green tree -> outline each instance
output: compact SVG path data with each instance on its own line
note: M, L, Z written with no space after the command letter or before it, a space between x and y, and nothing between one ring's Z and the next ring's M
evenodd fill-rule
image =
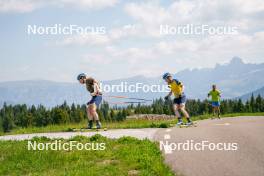
M113 109L111 109L110 112L110 117L111 121L114 121L115 119L115 113Z
M244 109L244 104L243 104L241 99L239 99L237 103L237 107L235 108L237 108L237 112L244 112L245 108Z
M118 121L122 121L123 120L123 116L121 111L118 111L116 115L116 120Z
M2 110L2 128L4 132L8 132L12 130L15 126L14 121L14 115L13 110L11 105L9 106L8 107L5 103Z
M261 101L263 101L261 96L259 94L256 99L255 106L255 111L257 112L261 112L262 110L262 106L263 102Z
M54 108L51 113L52 115L54 125L55 124L59 124L68 123L69 121L69 116L68 112L64 109L58 108Z
M252 93L250 100L250 105L252 112L255 112L256 110L256 105L255 107L256 104L255 99Z
M0 132L4 132L3 125L3 118L1 114L0 115Z

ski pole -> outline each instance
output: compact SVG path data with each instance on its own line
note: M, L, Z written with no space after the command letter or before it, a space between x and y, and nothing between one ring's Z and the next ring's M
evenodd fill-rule
M125 99L138 100L147 101L151 101L153 100L139 98L134 98L125 96L121 96L107 95L103 95L104 97L115 98Z
M107 102L106 100L107 103L112 104L136 104L147 103L143 101L139 102L135 102L131 101L130 103L130 101L126 102Z

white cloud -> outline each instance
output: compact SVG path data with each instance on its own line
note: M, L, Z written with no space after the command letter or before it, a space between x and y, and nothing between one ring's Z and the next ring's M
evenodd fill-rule
M255 29L255 30L263 27L262 18L257 16L263 16L264 10L264 0L253 0L249 1L239 0L231 0L227 1L217 0L178 0L180 1L175 1L167 7L163 7L160 2L160 4L155 1L153 3L152 1L137 3L128 3L124 8L126 13L134 19L136 20L136 22L142 25L142 32L146 35L155 37L159 37L159 30L157 30L161 24L177 25L184 24L201 24L218 25L222 25L237 26L240 30Z
M108 64L112 61L111 60L107 58L102 54L92 54L91 53L83 55L82 59L82 63L89 65L90 63L90 65L94 64L98 65L96 64Z
M192 68L213 67L217 63L224 63L236 55L240 56L247 61L256 61L253 59L263 60L263 52L264 32L259 32L252 35L240 34L233 36L209 36L202 39L198 38L194 39L170 40L171 41L163 40L144 48L136 47L123 48L115 46L109 46L100 51L100 55L96 54L89 54L89 61L93 62L95 65L102 64L106 64L110 67L115 67L116 63L120 63L127 73L132 74L128 76L139 74L143 74L147 76L156 76L165 70L175 70L179 71L188 68Z
M86 45L90 46L105 45L109 43L110 41L109 37L107 35L101 34L87 34L83 35L76 35L64 38L62 41L57 41L56 44L60 46L71 45Z
M248 61L255 59L263 61L263 48L264 36L261 27L262 23L258 19L251 17L258 13L262 13L262 2L257 0L253 1L248 4L239 0L221 1L198 0L196 1L175 1L166 8L157 3L152 1L137 3L127 3L124 8L125 12L135 20L135 25L122 26L111 30L107 35L108 41L99 43L101 46L99 53L88 54L86 60L90 62L94 61L94 65L101 64L107 64L110 69L118 68L117 64L121 64L126 72L132 74L141 74L153 76L159 74L165 70L181 70L186 68L211 67L218 63L223 63L236 55L246 59ZM159 25L162 24L190 24L200 23L204 24L237 26L240 27L237 35L217 35L195 36L170 36L166 37L159 35ZM146 38L144 47L139 47L142 45L131 45L129 36L140 43L140 38L144 37ZM130 45L123 45L121 39L124 39ZM90 44L85 42L80 42L84 44Z
M262 23L259 21L245 18L244 14L258 12L262 7L263 2L258 0L252 1L249 4L239 0L231 0L227 2L224 2L220 0L215 1L205 0L188 0L184 1L180 0L181 1L175 1L167 7L164 7L156 1L150 1L138 3L127 3L124 7L125 12L130 16L136 20L136 24L129 24L119 27L111 29L103 36L89 36L91 35L83 36L73 36L65 38L63 41L56 43L64 45L78 44L79 45L99 45L104 46L109 44L113 45L116 41L123 42L119 40L125 39L128 40L131 38L146 38L150 39L155 38L162 40L164 36L160 35L160 24L167 24L173 25L184 24L209 24L212 26L219 26L223 25L228 26L237 26L240 33L241 32L246 32L249 30L254 30L261 27ZM72 0L59 0L66 4L76 3L81 6L87 7L96 6L94 0L80 0L76 1ZM178 42L189 37L188 35L186 36L168 36L178 41L173 47L168 46L166 52L172 52L168 50L179 49L186 46L183 42ZM236 8L240 5L250 8L251 10ZM108 1L109 4L105 3L110 6L115 4L115 1ZM96 1L98 6L102 6L102 0ZM249 7L255 7L259 7L254 9ZM241 20L237 18L241 16ZM205 36L197 36L203 38ZM188 43L188 45L196 45L192 44ZM163 47L162 42L160 47ZM196 47L194 46L190 48Z
M157 58L156 57L152 50L147 48L143 48L131 47L130 48L122 49L116 48L112 48L110 51L108 48L108 54L115 58L121 58L121 59L130 63L134 63L136 64L141 60L151 60L155 58Z
M137 32L138 36L141 36L160 37L159 32L159 25L167 21L170 19L170 15L168 11L157 3L152 1L148 1L147 3L129 3L125 5L124 9L126 13L134 19L136 20L138 28L135 30L139 31Z
M156 44L155 49L161 53L164 54L173 54L178 52L185 51L192 52L197 51L199 44L194 40L189 40L185 39L187 40L179 40L181 41L175 40L170 42L162 41Z
M58 7L58 8L65 7L70 7L68 8L74 7L82 9L90 9L95 10L102 9L108 7L114 6L118 1L119 0L60 0L56 1L50 0L0 0L0 12L5 13L10 13L8 12L17 13L22 13L31 12L39 8L42 8L47 6Z
M169 15L167 11L162 7L155 3L147 2L149 3L143 3L139 4L133 3L128 3L125 7L125 11L132 17L138 20L148 24L152 24L153 22L158 23L160 23L169 18Z
M60 2L60 4L62 4L66 6L77 6L78 8L91 9L102 9L108 7L114 6L118 1L119 0L59 0Z
M139 36L140 35L139 32L140 26L136 24L126 24L128 25L124 25L118 28L114 28L110 30L108 36L109 34L109 36L112 40L116 40L121 39L125 37L135 36Z
M140 26L128 24L118 28L114 28L110 30L104 34L88 33L83 35L79 34L68 37L63 38L62 41L57 41L56 44L59 45L75 45L73 44L82 45L86 45L91 46L95 45L99 46L104 46L111 43L112 45L114 41L122 40L120 39L136 36L140 36L139 31Z
M30 12L34 10L43 6L43 1L39 0L6 0L0 0L0 12L15 12L19 13Z
M259 12L264 10L264 1L262 0L252 0L248 1L242 0L234 0L235 5L237 5L242 12L250 14L249 13Z
M211 67L218 63L223 63L236 55L244 59L249 62L264 62L264 54L264 25L263 21L264 11L264 0L230 0L226 1L220 0L178 0L164 6L156 0L147 1L125 1L118 5L124 5L124 15L118 11L114 16L107 16L103 13L101 18L95 18L91 23L105 23L109 24L108 31L104 34L98 35L94 34L65 36L63 40L57 42L56 44L61 46L76 45L79 47L71 47L59 48L59 52L64 49L65 55L77 59L67 68L71 70L79 64L82 65L74 71L81 69L108 79L131 76L141 74L149 76L156 76L165 71L177 72L186 68ZM117 4L119 0L8 0L0 0L0 13L24 13L31 12L40 8L75 8L85 10L95 10L113 6ZM221 25L238 26L239 35L224 35L192 36L186 35L164 36L159 34L160 24L178 25L179 24L198 24ZM66 64L71 62L70 58L61 68L57 68L58 72L67 67ZM29 76L32 71L27 67L22 67L20 72L28 70ZM123 16L119 18L115 18L117 13ZM35 73L39 72L38 67L36 67ZM88 48L87 53L81 53ZM60 58L62 52L56 56ZM6 71L5 75L8 75L8 71Z

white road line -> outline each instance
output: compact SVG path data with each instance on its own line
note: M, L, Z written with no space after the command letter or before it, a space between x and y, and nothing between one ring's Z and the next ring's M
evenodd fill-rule
M164 153L167 154L171 154L172 152L171 146L169 145L164 145Z
M172 130L170 129L166 129L166 132L170 132Z
M169 134L165 134L164 137L164 139L171 139L171 136Z
M213 125L220 126L229 126L231 124L229 123L224 123L222 124L215 124Z

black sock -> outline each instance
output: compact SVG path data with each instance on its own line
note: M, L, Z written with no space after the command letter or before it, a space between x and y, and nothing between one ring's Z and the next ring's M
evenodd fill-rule
M91 120L89 120L88 124L88 128L92 128L93 124L93 121Z
M191 122L190 118L187 118L187 121L190 122Z

